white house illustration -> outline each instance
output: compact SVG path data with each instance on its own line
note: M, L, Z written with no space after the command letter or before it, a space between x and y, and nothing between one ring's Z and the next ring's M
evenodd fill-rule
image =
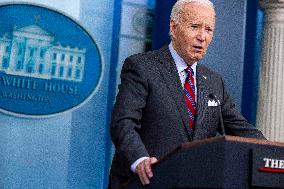
M55 41L54 35L46 31L37 25L30 25L30 26L19 28L14 28L10 34L5 34L0 40L0 70L8 74L20 76L25 76L43 79L50 79L54 78L64 80L80 82L82 81L84 73L85 58L86 48L81 48L61 45Z

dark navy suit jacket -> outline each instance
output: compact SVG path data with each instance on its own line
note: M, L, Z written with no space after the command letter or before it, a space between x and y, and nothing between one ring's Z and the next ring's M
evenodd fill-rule
M227 93L225 89L223 80L221 76L202 65L197 64L196 78L197 94L197 110L195 130L190 130L188 119L187 110L183 94L183 90L176 66L168 48L169 47L165 47L160 50L134 55L126 59L122 69L121 78L121 82L112 115L111 130L111 136L116 149L111 169L110 180L110 184L113 189L133 175L130 169L131 164L139 158L145 156L161 158L181 144L192 140L203 139L210 137L214 137L220 128L220 120L217 106L208 106L209 95L214 94L220 99L226 134L247 137L260 138L264 138L262 134L245 120L245 118L238 112Z

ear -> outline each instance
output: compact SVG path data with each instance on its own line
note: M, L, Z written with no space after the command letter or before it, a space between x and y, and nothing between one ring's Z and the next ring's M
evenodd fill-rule
M172 37L175 33L175 29L176 30L177 25L171 18L170 23L170 31Z

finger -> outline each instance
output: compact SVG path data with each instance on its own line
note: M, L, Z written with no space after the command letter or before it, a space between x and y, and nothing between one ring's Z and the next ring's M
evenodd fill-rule
M150 158L146 160L145 161L145 171L147 175L148 179L149 178L153 177L153 174L151 168L151 159Z
M139 178L142 184L145 185L150 183L150 182L146 173L145 168L145 163L144 165L145 160L139 164L138 167L137 172L139 176Z
M154 164L158 162L158 159L154 157L152 157L151 159L150 157L151 164Z

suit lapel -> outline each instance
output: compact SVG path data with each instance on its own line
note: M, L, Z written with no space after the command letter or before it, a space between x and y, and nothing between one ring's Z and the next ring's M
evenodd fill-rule
M178 73L178 72L173 59L168 48L169 47L165 47L160 50L161 53L160 53L158 58L160 62L160 72L171 94L174 101L175 101L179 111L180 116L183 121L183 127L184 125L186 131L190 141L191 140L192 140L193 135L193 131L189 128L189 123L188 118L187 111L183 94L183 90Z
M200 133L204 128L203 129L204 123L205 120L206 122L206 117L205 112L207 108L208 104L207 105L208 100L209 92L208 80L210 79L206 72L204 70L201 65L197 65L197 73L196 78L197 84L196 82L197 90L197 97L196 122L195 121L196 125L194 135L194 139L197 139Z

